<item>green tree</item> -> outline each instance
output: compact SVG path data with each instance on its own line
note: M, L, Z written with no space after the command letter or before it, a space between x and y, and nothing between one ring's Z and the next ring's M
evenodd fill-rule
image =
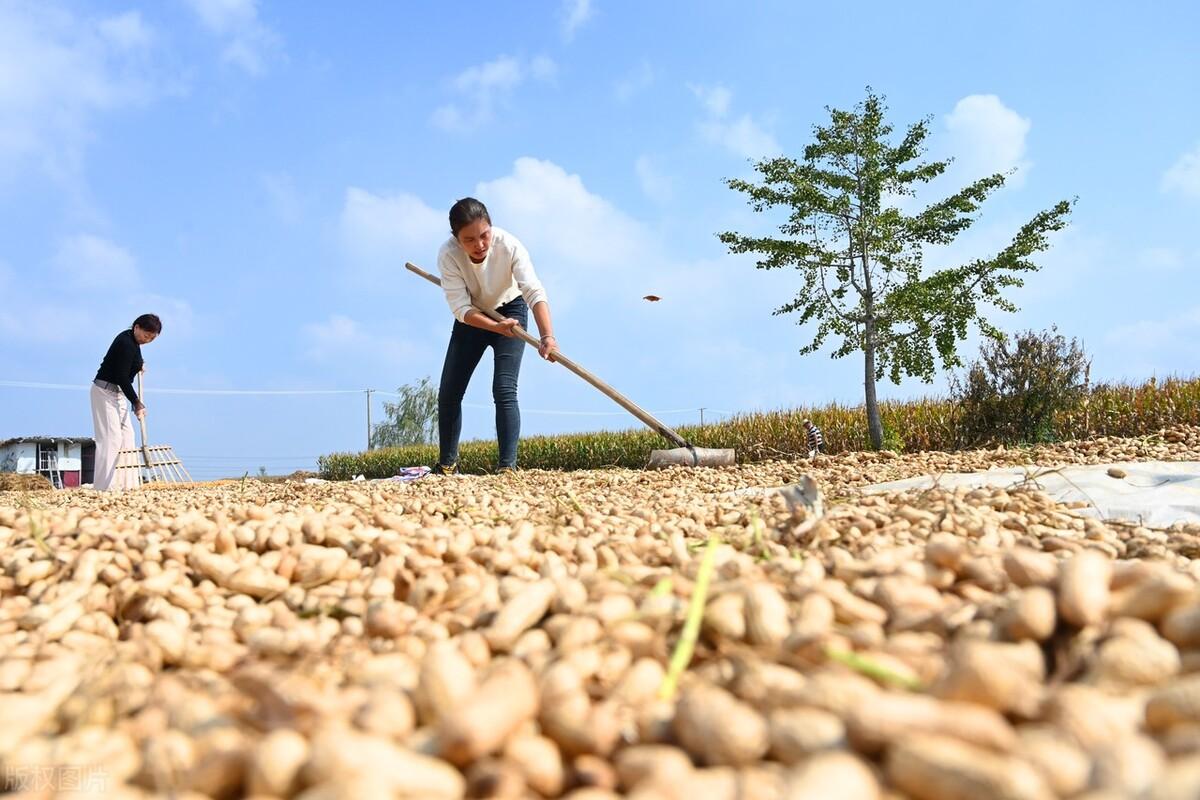
M437 388L433 386L429 377L425 377L415 384L404 385L398 388L399 399L396 403L384 402L385 420L375 425L372 432L371 447L393 447L436 442L437 430Z
M747 195L749 204L757 213L780 207L790 210L779 229L785 238L759 237L730 232L718 235L733 253L759 253L758 269L793 267L803 273L804 287L793 300L773 311L776 315L800 311L799 324L817 323L812 341L799 352L807 354L820 349L831 335L841 340L832 354L835 359L860 351L864 357L865 408L872 447L881 449L883 436L875 383L886 376L895 383L910 375L931 383L938 357L946 370L962 365L955 351L973 323L989 338L1001 335L983 316L986 305L1013 312L1016 307L1001 295L1004 289L1023 285L1021 274L1040 269L1030 258L1048 247L1048 233L1065 228L1072 203L1064 200L1032 217L995 256L930 272L924 268L925 247L947 245L973 224L982 201L1006 182L1005 174L987 176L914 214L904 213L895 203L944 172L950 161L922 162L930 118L912 124L899 142L893 142L883 99L868 88L866 99L849 112L830 108L830 125L814 127L814 142L806 146L801 160L780 156L755 163L762 183L730 178L726 185Z

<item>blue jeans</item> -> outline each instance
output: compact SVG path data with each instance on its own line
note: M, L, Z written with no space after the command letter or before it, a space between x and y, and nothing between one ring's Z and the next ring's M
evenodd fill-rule
M499 448L497 467L515 467L520 427L517 387L522 356L526 345L522 340L483 330L455 320L443 367L438 397L440 464L448 466L457 463L462 420L462 401L470 379L486 349L490 346L494 353L493 397L496 408L496 425ZM527 329L528 307L524 298L520 296L495 310L502 316L515 319Z

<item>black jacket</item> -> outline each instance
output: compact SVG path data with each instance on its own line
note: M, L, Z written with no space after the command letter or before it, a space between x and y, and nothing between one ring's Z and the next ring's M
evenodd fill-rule
M119 385L131 404L135 407L139 404L139 398L133 387L133 380L143 367L143 360L139 345L134 337L132 329L127 329L117 335L107 351L96 375L96 379Z

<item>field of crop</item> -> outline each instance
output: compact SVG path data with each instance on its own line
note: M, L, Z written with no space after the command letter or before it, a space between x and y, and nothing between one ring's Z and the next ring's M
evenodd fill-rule
M678 432L698 447L735 448L742 464L796 456L808 452L802 421L811 417L822 429L829 454L870 449L863 408L835 405L823 407L734 416L728 421L703 427L681 427ZM1200 425L1200 379L1170 379L1140 384L1103 384L1093 387L1087 402L1056 417L1053 434L1054 440L1078 440L1098 436L1142 436L1173 425ZM644 428L635 430L524 438L519 445L518 461L525 468L573 470L612 467L641 468L651 449L669 447L662 438ZM961 428L961 406L948 400L935 398L906 402L881 403L881 414L892 448L909 452L957 450L967 446ZM318 462L323 477L343 481L360 474L368 478L391 477L402 467L435 464L439 452L431 445L325 455ZM495 441L464 442L459 465L462 471L479 474L493 470L496 459Z
M0 775L14 796L97 798L539 798L677 800L1176 798L1200 798L1200 565L1200 525L1161 530L1097 521L1030 488L861 496L862 485L916 475L1020 464L1037 467L1130 460L1200 460L1200 427L1176 426L1144 438L1108 438L1032 448L920 453L844 453L808 462L777 460L722 469L542 471L373 483L230 482L103 495L84 490L0 492ZM797 483L809 474L823 491L823 509L767 488Z

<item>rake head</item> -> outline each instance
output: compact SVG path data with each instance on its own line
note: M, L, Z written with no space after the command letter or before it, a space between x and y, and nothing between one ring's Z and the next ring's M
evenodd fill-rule
M147 471L152 481L171 483L189 483L194 482L172 447L164 445L156 446L144 446L135 450L123 450L119 452L117 470L130 469L138 470L140 476L143 470Z

